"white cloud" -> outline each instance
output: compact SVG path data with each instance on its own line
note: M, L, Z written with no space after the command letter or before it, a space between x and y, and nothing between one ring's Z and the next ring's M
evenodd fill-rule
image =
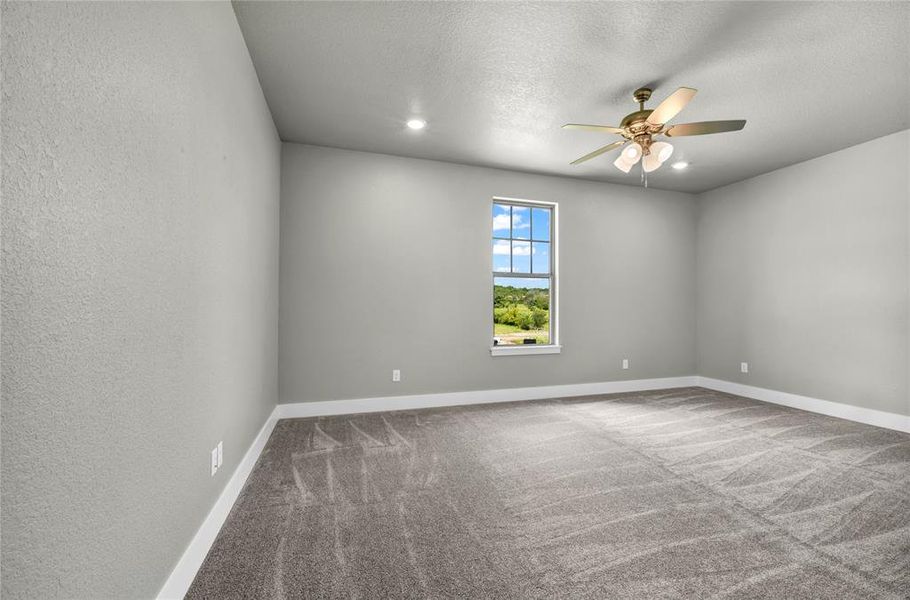
M530 244L526 243L521 244L516 244L513 250L513 256L529 256L531 253L531 249Z
M509 230L509 223L510 219L508 214L499 214L494 216L493 221L493 230L498 231ZM524 223L521 214L512 214L512 228L513 230L529 228L529 223Z
M530 242L516 242L512 255L517 256L530 256L532 253L537 254L536 248L532 249ZM493 247L493 255L509 255L510 246L510 242L505 240L495 240Z
M509 230L509 214L500 214L493 217L493 231Z

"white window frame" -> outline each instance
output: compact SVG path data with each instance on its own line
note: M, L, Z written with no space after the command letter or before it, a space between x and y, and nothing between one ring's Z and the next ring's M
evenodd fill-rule
M559 342L559 323L558 312L559 304L558 293L559 289L558 280L558 203L496 196L492 198L491 209L493 204L507 204L513 206L522 206L532 208L546 208L551 210L550 227L550 274L518 274L497 272L492 269L492 254L490 263L492 275L490 290L490 317L492 321L493 305L495 301L493 293L495 278L516 277L538 278L549 277L550 281L550 344L504 345L490 345L491 356L509 356L555 354L560 353L562 347ZM490 210L491 225L490 230L492 233L492 210Z

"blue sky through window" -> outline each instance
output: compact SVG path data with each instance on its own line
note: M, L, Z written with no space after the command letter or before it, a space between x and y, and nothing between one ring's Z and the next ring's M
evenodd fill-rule
M550 274L550 228L551 210L546 208L533 208L525 206L504 205L494 203L492 216L493 242L493 271L497 273L525 273Z
M534 240L549 241L550 239L550 209L544 209L534 208L532 216L532 226L533 224L532 236Z
M499 237L510 238L510 207L497 204L493 204L493 233L495 237Z
M533 258L533 273L548 274L550 270L550 266L549 243L533 242L532 244Z
M526 240L530 239L530 228L531 226L530 211L529 207L511 206L512 216L512 237L515 239L522 239Z

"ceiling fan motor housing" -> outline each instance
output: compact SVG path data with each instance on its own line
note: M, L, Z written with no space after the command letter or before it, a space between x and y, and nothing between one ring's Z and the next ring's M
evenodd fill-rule
M648 155L650 146L652 142L651 136L660 132L662 125L649 124L646 120L653 111L649 109L633 112L622 119L620 126L623 130L623 136L637 143L642 147L642 151L644 155Z
M644 122L653 111L650 108L645 110L642 110L631 113L624 117L619 126L624 129L631 128L638 125L650 125Z

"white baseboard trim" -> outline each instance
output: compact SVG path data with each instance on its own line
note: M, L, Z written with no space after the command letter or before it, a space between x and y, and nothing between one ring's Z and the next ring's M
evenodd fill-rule
M363 413L506 402L615 393L697 386L697 376L663 378L517 388L369 398L279 404L276 409L279 419Z
M697 385L705 388L750 398L762 401L876 426L910 433L910 416L897 414L783 392L722 380L698 376Z
M194 536L157 596L158 600L182 600L187 592L206 556L268 440L278 419L276 407L270 415L235 470L227 484Z

